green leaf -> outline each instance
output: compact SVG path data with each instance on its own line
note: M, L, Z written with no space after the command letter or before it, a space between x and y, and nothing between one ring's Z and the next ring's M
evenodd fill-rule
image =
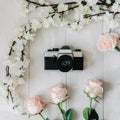
M99 120L99 118L98 114L94 108L93 110L92 108L91 113L89 117L89 120Z
M110 0L112 5L113 4L115 3L115 0Z
M51 120L48 118L46 118L46 120Z
M119 53L120 51L120 47L116 46L115 48Z
M65 119L63 120L72 120L73 118L73 111L70 107L70 109L68 109L65 115Z
M85 108L83 112L83 118L84 116L85 120L89 120L90 115L91 111L91 109L89 108Z
M99 120L99 117L95 109L87 108L85 108L83 112L83 116L85 119L86 120Z

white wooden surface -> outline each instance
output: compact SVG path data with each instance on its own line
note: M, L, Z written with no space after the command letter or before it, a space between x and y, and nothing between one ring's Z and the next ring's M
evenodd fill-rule
M85 107L89 105L88 99L86 97L83 93L83 90L87 80L90 78L96 78L104 81L104 93L105 91L104 99L100 102L102 103L95 106L100 116L100 120L120 120L120 101L119 103L120 95L120 53L116 52L103 54L98 51L96 47L96 43L99 36L105 29L105 25L101 22L99 23L92 23L84 28L83 30L78 31L74 31L70 29L66 28L56 28L52 27L48 29L43 29L38 31L37 35L34 42L30 44L30 56L31 60L30 69L30 74L27 78L26 83L22 88L22 92L26 99L30 96L41 95L44 99L48 100L50 97L49 90L50 86L54 85L58 83L64 83L67 87L69 91L71 99L66 103L65 108L71 107L75 110L74 115L74 120L83 120L82 111ZM44 51L49 48L56 47L60 47L66 43L74 48L80 48L83 50L85 58L85 70L77 72L73 71L66 74L58 71L44 71L43 67L45 62L43 61L44 55ZM1 63L4 59L5 55L7 55L8 51L8 42L13 38L14 34L14 30L22 24L28 22L29 18L24 18L19 15L20 10L16 2L18 0L0 0L0 79L4 79L4 69ZM26 116L16 115L10 112L9 107L0 97L0 120L25 120L29 119ZM55 118L62 118L58 111L55 105L50 105L43 114L50 116L51 120ZM36 116L31 118L31 120L38 120L40 116Z

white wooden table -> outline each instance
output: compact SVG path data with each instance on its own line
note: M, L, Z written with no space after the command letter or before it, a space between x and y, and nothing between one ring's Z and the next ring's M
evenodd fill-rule
M20 88L22 94L26 100L29 96L33 96L39 94L46 100L50 99L49 87L58 83L63 83L67 86L70 95L70 99L65 106L66 108L71 107L75 110L74 120L83 120L82 111L85 107L89 105L89 102L86 96L84 95L83 90L87 80L90 78L96 78L104 81L104 98L100 104L95 105L98 112L100 116L100 120L120 120L120 53L116 52L101 53L97 50L96 45L99 35L106 30L105 24L101 22L97 23L92 23L83 29L79 31L74 31L68 28L56 28L52 27L48 29L43 29L39 30L36 37L35 36L35 41L30 43L30 55L31 61L30 68L27 75L26 84ZM85 69L82 71L77 71L79 72L74 71L66 73L64 73L57 71L44 71L44 51L49 48L56 47L60 47L65 44L69 45L75 48L80 48L83 50L85 58ZM30 18L24 18L19 15L20 9L16 2L18 0L0 0L0 63L2 62L9 49L8 46L8 42L13 38L15 29L24 23L28 22ZM0 97L0 120L15 120L28 120L27 116L15 115L9 111L9 107ZM45 110L44 114L50 116L51 120L55 118L62 118L58 111L55 105L49 105L47 109ZM0 79L4 79L5 72L3 67L1 63L0 64ZM38 120L40 116L36 116L31 118L31 120Z

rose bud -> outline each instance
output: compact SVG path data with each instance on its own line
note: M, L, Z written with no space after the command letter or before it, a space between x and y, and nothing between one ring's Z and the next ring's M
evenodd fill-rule
M106 33L102 34L99 38L99 42L98 40L97 46L98 50L102 52L111 51L113 51L118 44L119 42L119 35L116 33Z
M63 84L58 84L58 85L51 87L50 92L51 93L52 101L56 104L60 103L61 102L62 102L68 98L68 92L66 88L65 88Z
M39 96L35 96L35 97L29 99L26 104L26 108L28 113L33 115L38 114L43 110L46 104L45 102L41 100Z
M90 97L91 98L99 97L100 99L103 95L103 91L102 82L98 80L89 80L86 87L84 91L86 92L84 93L87 93Z

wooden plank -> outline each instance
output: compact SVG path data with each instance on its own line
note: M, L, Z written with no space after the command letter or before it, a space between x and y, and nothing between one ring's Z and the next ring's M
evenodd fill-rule
M24 23L24 25L27 21L27 19L22 17L19 15L20 11L19 7L17 5L15 0L11 1L5 0L1 0L0 3L0 72L1 70L0 75L0 80L6 79L5 78L5 69L2 63L5 59L8 53L9 49L9 47L8 46L11 40L14 39L14 33L17 28ZM16 120L14 119L21 120L27 120L27 116L16 115L16 114L11 112L10 109L10 105L7 104L4 100L5 99L0 98L0 107L1 105L0 110L0 119L7 120L9 118L11 120ZM24 85L20 87L19 88L20 91L24 98L26 98L28 92L27 91L27 84ZM26 81L28 80L28 76L26 76Z
M75 48L79 48L83 50L84 56L84 65L85 69L82 71L74 71L68 72L68 77L67 81L69 90L71 97L71 99L68 106L71 107L73 107L75 111L75 118L73 119L78 119L83 120L82 113L83 109L89 105L89 103L88 99L83 92L85 85L88 79L102 79L102 54L99 52L98 51L96 45L98 38L101 33L102 29L102 23L95 23L97 24L93 24L89 25L83 29L79 31L77 31L67 30L67 34L66 36L68 45L72 46L75 50ZM103 110L102 103L99 105L95 106L97 111L98 112L100 116L100 120L103 119Z
M57 70L55 71L48 71L44 70L44 53L47 49L55 47L60 47L62 46L65 39L65 33L63 28L51 28L47 29L43 29L39 31L38 32L34 42L32 44L31 42L30 51L31 64L30 67L30 96L39 95L44 99L47 101L50 101L50 94L49 89L50 87L59 83L66 83L65 80L65 74ZM58 109L56 105L48 105L48 107L44 113L46 115L50 116L51 119L59 118L60 117L61 119L60 111L59 113ZM35 118L36 117L32 118L35 119ZM53 113L54 110L54 115Z
M107 120L119 119L120 115L120 107L119 103L120 95L120 70L119 72L120 64L120 53L116 51L112 52L110 52L104 53L104 59L103 63L104 69L103 67L104 72L104 76L103 74L104 80L104 89L105 93L104 98L104 119ZM106 26L106 23L104 23L103 31L105 32L109 31L108 30ZM120 29L115 29L117 30L113 31L119 33Z

